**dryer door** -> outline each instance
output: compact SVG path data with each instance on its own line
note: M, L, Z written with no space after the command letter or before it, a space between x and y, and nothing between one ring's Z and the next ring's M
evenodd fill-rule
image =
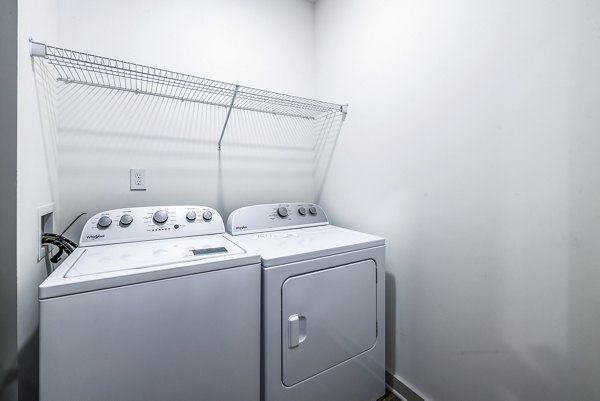
M282 288L282 381L284 385L291 386L345 361L373 347L376 341L376 311L376 264L372 259L342 266L292 277L285 281Z

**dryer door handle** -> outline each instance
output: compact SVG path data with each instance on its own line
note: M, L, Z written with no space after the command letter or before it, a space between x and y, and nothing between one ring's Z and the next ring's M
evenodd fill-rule
M295 314L288 317L288 330L289 348L293 348L297 347L306 340L307 332L307 326L306 317L296 314Z

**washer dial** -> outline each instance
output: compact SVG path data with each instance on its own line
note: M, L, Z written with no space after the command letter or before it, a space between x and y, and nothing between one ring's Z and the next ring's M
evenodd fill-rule
M98 227L103 228L108 228L112 223L112 219L108 216L103 216L98 220L97 225Z
M186 219L191 222L195 221L197 217L197 215L195 211L188 211L186 215Z
M162 224L166 222L168 219L168 213L164 210L159 210L154 213L153 218L154 222L158 224Z
M133 220L132 216L128 214L125 214L121 216L120 220L120 224L124 226L129 226L133 221Z

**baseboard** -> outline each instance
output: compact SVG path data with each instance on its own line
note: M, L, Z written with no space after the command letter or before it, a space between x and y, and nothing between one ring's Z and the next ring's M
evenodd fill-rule
M395 396L400 398L406 401L426 401L426 399L420 395L414 390L407 385L394 375L387 371L386 372L386 384L388 388Z

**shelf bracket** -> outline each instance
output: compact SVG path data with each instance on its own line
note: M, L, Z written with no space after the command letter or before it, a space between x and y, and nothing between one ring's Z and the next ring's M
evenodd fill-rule
M348 105L346 104L347 105L342 105L340 106L340 110L342 114L342 122L345 121L348 111Z
M34 41L30 38L29 40L30 44L30 56L33 57L41 57L46 58L47 56L47 52L46 45L42 43L39 43Z
M223 127L222 132L220 138L218 142L218 150L220 153L221 149L221 145L226 128L233 108L234 104L240 85L236 85L235 88L230 105L229 106L225 121Z

